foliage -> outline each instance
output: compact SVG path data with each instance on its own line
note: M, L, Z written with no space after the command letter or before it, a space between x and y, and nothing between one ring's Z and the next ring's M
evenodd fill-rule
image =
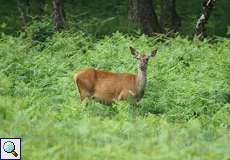
M36 20L32 21L26 28L25 33L26 33L26 37L28 37L35 42L43 42L54 33L54 31L52 25L48 19L44 19L46 20L39 20L41 21Z
M185 38L178 37L174 38L169 38L159 35L158 37L134 36L125 35L118 32L97 40L83 32L64 32L55 34L44 42L34 44L31 38L15 37L3 35L0 40L0 131L0 137L22 137L23 145L23 159L79 159L83 160L90 159L162 159L182 159L226 160L230 158L229 150L230 128L230 88L229 84L230 74L229 52L230 41L225 39L212 44L207 40L195 44ZM117 102L112 107L108 107L91 100L88 107L80 103L79 94L73 83L73 74L82 68L91 67L119 72L136 73L136 64L129 51L129 46L133 46L140 51L149 51L154 47L158 47L158 54L150 63L148 67L148 82L145 95L136 108L131 106L128 102Z
M73 0L64 2L64 7L66 15L66 30L77 31L82 30L86 33L98 37L102 37L105 35L111 34L118 30L124 33L137 33L135 27L129 24L127 19L128 9L128 0L102 0L98 1L94 0ZM201 13L202 9L201 5L202 1L200 0L184 1L186 0L176 0L176 8L179 15L182 23L180 28L178 32L182 35L191 36L193 35L196 22ZM216 6L211 14L210 19L206 28L206 32L208 36L222 36L229 37L229 34L227 34L227 28L230 24L230 16L229 12L230 0L220 0L216 2ZM23 28L22 21L21 21L15 0L10 0L4 2L0 7L0 32L3 32L7 34L15 34ZM46 5L44 15L40 19L44 20L40 23L46 24L52 20L52 1L46 1ZM154 0L154 6L159 18L160 12L160 0ZM31 20L29 21L34 21L33 15L28 15ZM34 22L28 22L27 27L30 26L30 23L35 24ZM38 24L38 28L42 25Z

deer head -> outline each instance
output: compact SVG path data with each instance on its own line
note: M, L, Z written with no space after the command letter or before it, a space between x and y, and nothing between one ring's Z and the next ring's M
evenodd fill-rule
M139 68L141 71L146 71L148 63L148 61L150 58L155 56L157 51L157 49L152 50L150 54L143 53L139 54L137 50L134 48L130 47L131 53L137 61Z

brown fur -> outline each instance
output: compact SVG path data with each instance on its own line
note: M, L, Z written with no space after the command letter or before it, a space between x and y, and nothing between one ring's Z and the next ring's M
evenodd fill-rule
M93 97L98 100L107 103L111 103L115 100L125 100L136 95L136 88L137 84L136 79L137 79L136 75L131 74L127 73L114 73L106 71L97 70L92 68L82 70L81 71L74 75L74 80L79 91L80 95L81 101L88 97Z

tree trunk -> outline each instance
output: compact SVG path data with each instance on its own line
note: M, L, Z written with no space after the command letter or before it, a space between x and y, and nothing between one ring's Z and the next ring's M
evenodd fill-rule
M62 0L53 0L53 6L54 10L53 14L54 18L54 27L56 31L61 31L64 27L65 23L64 16L64 9L63 5Z
M150 35L155 32L162 32L160 25L159 25L157 17L153 8L152 0L129 0L129 9L128 18L130 22L138 26L142 29L145 34Z
M160 22L161 26L167 31L176 31L180 25L180 19L176 11L176 0L161 0L161 5Z
M128 12L128 18L129 22L134 23L132 24L137 24L139 23L138 8L138 1L136 0L129 0L129 2L128 6L129 4L128 9L129 7Z
M216 1L217 0L204 0L203 5L203 13L198 20L195 28L194 41L198 40L202 40L204 37L204 29L205 25L207 22L209 18L211 12L213 8Z
M45 4L45 0L30 0L31 2L30 1L31 7L31 12L32 16L41 16L44 12Z
M20 16L23 26L24 27L25 27L28 21L29 4L29 0L17 0L17 6Z

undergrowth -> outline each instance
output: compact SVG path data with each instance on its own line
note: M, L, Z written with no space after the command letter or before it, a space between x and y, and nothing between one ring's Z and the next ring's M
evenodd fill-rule
M106 36L98 41L82 32L72 33L57 33L42 42L38 43L29 38L17 37L2 35L0 41L0 137L22 137L23 159L78 159L83 160L120 159L176 159L229 160L230 140L230 88L229 84L230 74L230 40L223 40L212 44L207 40L195 44L188 39L179 37L173 38L162 37L130 36L117 32L110 36ZM127 102L116 102L111 108L91 100L88 107L80 103L79 94L74 85L73 75L82 68L91 67L118 72L136 73L137 67L135 61L128 50L131 45L141 52L149 52L154 48L158 48L158 52L155 58L151 60L148 66L147 87L143 98L135 109Z

